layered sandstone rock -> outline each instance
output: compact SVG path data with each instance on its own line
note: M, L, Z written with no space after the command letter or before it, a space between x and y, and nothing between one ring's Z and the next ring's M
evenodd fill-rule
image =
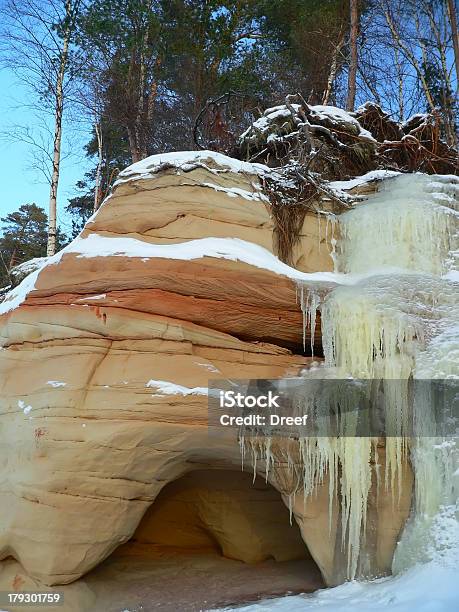
M297 300L296 280L303 274L332 270L329 245L316 217L306 215L294 270L274 257L274 222L258 178L261 168L203 152L200 156L189 154L178 167L167 159L148 169L148 159L124 173L114 191L75 242L23 282L2 304L0 368L0 558L15 557L31 577L48 585L70 583L88 572L133 535L144 514L166 484L195 469L241 468L237 431L208 431L206 390L210 379L271 378L296 375L312 361L302 353L303 316ZM325 482L322 492L304 502L295 499L293 511L304 540L328 584L341 581L336 532L324 533L330 510ZM386 512L384 498L373 502L378 524L372 535L378 560L372 569L387 571L398 532L409 509L410 477L407 473L407 494L398 514ZM286 498L288 491L274 478L273 483Z

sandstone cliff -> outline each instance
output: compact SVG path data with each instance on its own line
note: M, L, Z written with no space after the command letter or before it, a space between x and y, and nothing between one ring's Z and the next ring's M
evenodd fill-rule
M213 436L207 429L207 390L209 379L268 378L297 375L313 360L303 352L303 314L297 299L297 280L333 282L332 237L318 215L306 214L293 255L294 268L276 258L275 220L259 179L265 167L240 162L208 152L149 158L123 172L112 194L74 242L22 282L1 305L0 350L0 558L14 557L32 578L48 585L71 583L86 573L132 536L149 507L166 484L195 469L240 469L241 458L236 432ZM329 585L345 579L338 526L339 500L335 497L331 508L326 479L314 497L295 500L292 510L305 543ZM411 473L406 466L402 488L378 497L375 487L370 502L371 529L367 549L373 551L371 572L389 572L395 542L411 505ZM275 472L269 477L288 505L289 488ZM8 569L1 584L12 579ZM315 336L320 345L320 321ZM288 557L285 547L276 554ZM330 511L333 528L328 533Z

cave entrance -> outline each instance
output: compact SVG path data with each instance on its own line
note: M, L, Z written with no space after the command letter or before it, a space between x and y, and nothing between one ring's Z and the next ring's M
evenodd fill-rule
M290 523L289 513L278 491L258 477L253 484L252 474L226 470L200 470L190 472L165 486L145 515L130 541L120 547L95 573L104 572L104 567L117 577L113 584L112 597L118 589L117 601L131 610L133 605L142 605L144 610L185 610L190 612L292 593L309 592L325 587L320 572L310 555L294 520ZM124 589L131 589L132 600Z

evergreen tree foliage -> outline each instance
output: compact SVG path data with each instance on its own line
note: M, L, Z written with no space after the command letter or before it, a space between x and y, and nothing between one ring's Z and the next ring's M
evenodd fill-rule
M0 220L0 288L9 284L9 272L12 268L33 258L46 256L48 232L48 218L43 208L33 203L21 205L17 211L8 214ZM58 229L57 236L57 245L60 250L68 240Z
M9 214L0 220L2 236L0 238L0 253L1 259L0 286L8 285L8 273L11 268L32 258L45 256L47 243L47 215L43 209L32 203L20 206L19 210Z
M350 18L349 3L341 0L90 0L81 13L78 25L78 45L86 59L85 68L80 75L87 85L88 107L97 109L92 137L86 148L87 155L98 164L77 184L80 194L69 202L67 210L72 216L74 236L94 210L94 203L107 194L120 169L151 154L196 148L196 121L202 110L229 92L236 92L237 108L227 108L226 117L220 117L218 105L214 105L211 125L201 123L202 144L212 146L222 140L210 133L219 126L230 142L258 116L258 110L284 102L286 94L300 92L307 102L343 105L345 101L345 82L349 64L349 40ZM404 57L405 64L411 56L389 32L384 15L373 0L359 0L359 16L368 24L358 35L366 63L358 72L358 86L368 88L378 101L377 93L385 88L403 90L403 75L398 85L391 76L388 84L378 73L379 45L399 45L397 58ZM425 88L430 88L432 98L443 107L452 108L452 91L438 69L438 61L423 64ZM387 6L396 11L397 0L388 0ZM404 20L400 24L400 35L404 36ZM95 100L93 86L94 82L98 85ZM394 16L406 14L403 8Z
M267 42L268 64L275 77L273 94L300 92L306 100L316 103L321 103L326 90L331 67L335 56L339 65L343 65L345 54L340 52L343 47L349 24L349 3L341 0L264 0L256 4L264 37Z

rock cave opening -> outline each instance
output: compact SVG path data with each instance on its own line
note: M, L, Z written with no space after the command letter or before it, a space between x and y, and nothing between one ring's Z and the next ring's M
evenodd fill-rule
M131 539L120 547L85 579L96 592L99 584L112 584L112 597L131 602L138 598L139 605L152 600L162 610L180 609L180 600L186 610L199 610L280 595L314 591L325 586L319 569L303 541L297 524L292 520L279 492L258 476L254 483L252 474L234 470L195 470L166 485L145 514Z

